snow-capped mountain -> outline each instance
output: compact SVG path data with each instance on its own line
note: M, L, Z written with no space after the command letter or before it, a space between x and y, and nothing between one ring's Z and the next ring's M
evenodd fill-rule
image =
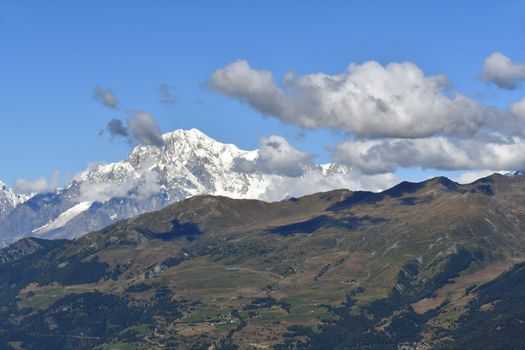
M246 174L234 172L231 168L235 158L254 159L257 155L257 151L243 151L231 144L224 144L216 141L196 129L173 131L162 136L164 143L162 147L140 145L134 148L126 160L116 163L96 166L78 175L74 180L79 183L87 184L84 191L81 185L81 193L90 199L93 194L95 200L99 200L106 196L114 197L115 192L118 196L128 192L131 188L135 189L134 196L146 195L156 190L164 194L166 200L170 202L198 194L214 194L240 198L244 197L257 198L263 193L268 180L259 174ZM107 184L112 184L111 188L103 187Z
M156 210L176 201L195 195L206 194L222 195L234 198L249 198L273 201L299 195L338 188L356 188L356 180L349 168L337 164L317 165L307 165L301 177L294 177L256 172L240 172L234 169L234 163L240 159L252 162L259 156L259 151L244 151L234 145L220 143L196 129L173 131L162 135L163 143L162 147L143 145L136 146L125 160L116 163L96 165L78 174L66 187L47 194L39 194L25 201L8 191L11 205L0 220L0 241L4 243L26 236L36 236L48 238L74 237L107 226L113 222L149 211ZM380 189L386 184L383 178L376 185L373 181L365 186L369 189Z
M0 180L0 217L4 216L10 211L20 204L26 201L30 196L15 193L14 191L2 182Z

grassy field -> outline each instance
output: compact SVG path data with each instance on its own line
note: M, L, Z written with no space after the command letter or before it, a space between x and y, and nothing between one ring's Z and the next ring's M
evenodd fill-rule
M92 288L78 288L55 285L42 286L30 285L19 293L18 307L25 308L45 309L51 304L67 295L75 293L83 293L94 289Z

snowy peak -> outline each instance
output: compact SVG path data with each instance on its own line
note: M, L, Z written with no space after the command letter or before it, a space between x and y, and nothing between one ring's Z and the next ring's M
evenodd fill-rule
M94 166L75 177L75 181L80 184L81 201L95 201L104 202L115 197L126 197L130 194L144 198L154 194L161 194L169 203L195 195L206 194L221 195L236 198L262 199L272 201L279 200L287 196L297 196L318 191L344 187L356 187L346 179L351 173L350 168L337 164L309 165L304 168L304 175L299 178L256 172L244 172L234 169L234 163L240 159L252 162L257 160L259 150L248 151L239 149L236 145L219 142L196 129L186 130L179 129L162 135L163 146L139 145L133 148L126 160L119 162ZM310 183L306 185L306 177Z
M157 147L148 145L140 145L134 148L126 160L134 167L138 167L145 162L153 160L160 164L184 163L196 159L202 159L215 157L225 165L233 161L232 157L239 156L248 152L239 150L235 145L222 143L217 141L196 129L186 130L179 129L162 135L164 143L161 147Z
M72 238L104 227L114 222L146 212L160 209L171 203L198 195L218 195L233 198L259 199L267 201L278 201L286 198L341 188L379 190L396 182L396 178L385 175L370 176L365 179L352 172L350 168L337 164L315 165L305 161L300 176L278 175L287 173L267 173L267 167L239 168L238 163L257 165L264 149L248 151L240 149L236 145L221 143L196 129L178 130L162 134L162 146L142 145L135 146L125 160L113 163L95 165L76 175L69 185L49 195L37 195L26 204L14 206L22 200L10 191L4 190L4 197L8 198L6 207L11 211L0 226L0 242L31 235L49 238Z
M14 208L18 205L26 201L30 196L15 193L12 189L7 186L7 185L0 181L0 217L1 217Z
M189 129L191 130L180 129L169 132L167 132L162 135L162 139L166 142L166 141L174 139L180 141L185 141L191 144L206 143L219 143L219 142L210 137L196 128Z
M319 166L322 174L324 175L322 176L329 176L337 174L346 175L350 173L351 172L351 168L347 166L341 164L335 163L329 163L327 164L323 164Z
M142 185L142 190L138 191L143 195L158 193L163 193L170 202L182 199L196 194L218 194L236 197L256 197L258 192L247 182L254 183L261 180L261 176L253 174L248 175L235 172L231 169L234 159L241 157L247 159L252 159L257 156L257 151L244 151L231 144L224 144L215 140L196 129L189 130L178 130L163 134L162 138L164 142L161 147L146 145L139 145L134 148L126 160L116 163L97 165L83 172L73 179L79 184L83 194L88 184L112 185L111 195L107 195L107 189L97 188L90 188L90 193L101 192L106 194L100 198L82 198L86 200L104 201L116 196L125 196L129 192L134 192L138 185ZM145 188L150 193L143 193Z

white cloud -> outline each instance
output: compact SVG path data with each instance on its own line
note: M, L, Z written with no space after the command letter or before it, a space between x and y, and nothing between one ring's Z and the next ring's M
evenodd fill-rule
M525 141L519 137L505 138L501 137L488 140L458 139L449 139L442 137L435 137L422 139L395 139L364 141L346 141L336 146L332 151L335 161L351 166L355 170L368 174L376 174L392 172L399 168L416 167L446 170L487 169L497 170L502 169L522 169L525 165Z
M80 194L79 195L78 201L89 201L91 202L96 201L101 202L105 202L112 198L117 197L127 197L128 192L132 189L132 185L128 182L122 184L104 183L93 183L85 182L80 184L79 189Z
M78 198L79 201L92 201L105 202L112 198L126 197L124 198L146 199L151 195L159 192L160 188L158 174L151 172L145 172L137 176L130 177L124 182L116 184L114 183L96 183L84 182L80 184L80 194Z
M77 175L77 179L82 179L79 186L79 196L78 201L105 202L112 198L124 197L138 199L145 199L154 194L159 192L161 188L160 181L160 177L158 171L153 167L154 160L146 160L141 168L135 169L124 176L111 180L105 179L101 181L87 179L81 174ZM104 167L104 164L95 165L95 172L97 167Z
M513 114L523 121L525 121L525 98L522 98L522 99L510 105L509 109L510 109Z
M215 72L210 81L211 88L218 92L243 101L262 113L274 116L287 123L309 129L326 128L340 130L360 137L387 138L417 138L441 135L474 135L486 129L500 129L507 126L513 117L508 113L478 103L462 95L446 91L447 81L444 76L425 76L422 70L412 63L390 63L385 66L373 61L366 62L362 64L350 64L345 72L333 75L317 73L300 76L290 73L286 75L280 87L276 84L271 72L254 70L246 61L238 60Z
M271 72L267 71L257 71L251 68L246 60L238 60L233 63L226 66L225 68L217 70L213 75L210 83L211 89L239 99L249 104L260 112L277 116L288 114L287 105L283 104L285 96L276 86Z
M514 90L525 78L525 63L514 63L506 56L498 52L495 52L485 59L484 64L482 78L484 80L493 83L499 87L510 90Z
M299 151L289 144L286 139L280 136L273 135L266 138L261 138L257 158L253 160L248 160L244 158L235 158L233 166L233 170L241 172L250 173L256 172L266 174L274 174L292 177L301 176L309 165L311 165L312 155Z
M55 171L52 175L50 179L44 177L40 177L36 179L32 180L24 178L20 178L15 180L14 186L14 190L18 193L27 194L44 193L53 192L59 185L58 176L59 178L59 173Z
M522 169L525 165L525 98L509 106L508 110L500 109L479 103L463 95L450 91L445 76L426 76L420 68L409 62L382 65L374 61L349 65L347 71L337 74L314 73L300 76L288 72L280 85L276 82L271 72L253 69L246 61L238 60L214 72L210 80L210 87L218 92L235 98L246 103L262 113L276 117L286 123L309 129L331 129L348 134L351 139L338 145L332 149L333 160L349 165L357 172L368 175L393 173L399 168L414 167L445 170ZM514 63L500 53L494 53L486 60L483 78L505 88L515 88L520 81L525 79L525 64ZM238 166L253 166L248 161Z

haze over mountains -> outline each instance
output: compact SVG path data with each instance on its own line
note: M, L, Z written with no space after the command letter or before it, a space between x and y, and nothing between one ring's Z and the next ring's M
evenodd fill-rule
M248 198L272 201L300 195L339 188L381 190L387 185L393 185L397 180L391 175L360 176L351 172L349 168L338 164L314 165L305 157L300 154L292 154L296 161L288 159L280 160L281 148L289 147L285 140L277 137L267 139L264 150L244 151L231 144L223 144L209 137L196 129L169 132L162 135L162 145L137 145L125 160L119 162L94 166L76 175L68 185L51 193L41 193L32 197L16 194L3 183L0 188L0 242L6 244L19 238L32 235L47 238L71 238L106 226L116 221L160 208L182 199L199 194L223 195L234 198Z

